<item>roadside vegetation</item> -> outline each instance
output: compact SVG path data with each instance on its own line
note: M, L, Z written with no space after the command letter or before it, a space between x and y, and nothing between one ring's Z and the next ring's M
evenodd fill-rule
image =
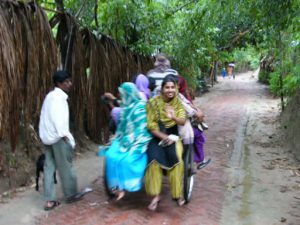
M262 82L269 84L273 94L283 97L282 107L285 106L287 98L294 95L300 84L300 69L299 65L300 39L300 16L299 12L300 0L278 0L275 5L272 0L245 0L241 1L231 0L202 0L198 1L192 0L149 0L145 1L137 0L132 1L124 0L109 1L105 0L57 0L53 1L45 0L39 0L40 4L44 7L51 10L66 11L75 16L82 27L87 27L99 36L103 34L108 35L123 45L127 46L132 50L141 54L153 55L159 51L165 52L172 57L172 63L188 80L191 86L195 88L197 85L201 85L201 78L208 80L214 79L226 62L235 61L238 71L257 69L261 64L261 70L259 78ZM47 10L50 19L54 16L55 12Z

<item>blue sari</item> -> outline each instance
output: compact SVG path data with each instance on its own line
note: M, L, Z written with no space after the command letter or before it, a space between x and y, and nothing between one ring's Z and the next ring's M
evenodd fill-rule
M119 90L122 99L121 108L122 108L121 113L120 122L117 129L116 136L106 153L106 175L109 188L132 192L140 190L143 185L143 179L147 163L147 156L146 152L148 144L152 137L147 128L146 102L141 99L139 92L133 83L126 83L128 82L122 84Z

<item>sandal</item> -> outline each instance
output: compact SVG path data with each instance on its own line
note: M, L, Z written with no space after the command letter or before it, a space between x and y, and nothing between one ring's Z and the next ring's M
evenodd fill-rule
M160 198L154 198L148 206L148 209L151 211L156 211L157 208L159 204L160 200Z
M197 168L198 170L203 168L208 165L211 161L210 157L207 161L200 162L197 166Z
M48 201L46 204L46 206L44 208L45 211L47 211L51 210L60 205L60 202L58 201ZM50 202L50 207L49 205Z
M85 194L80 192L78 193L77 193L67 198L66 199L66 203L70 204L71 203L76 202L82 199L84 195Z

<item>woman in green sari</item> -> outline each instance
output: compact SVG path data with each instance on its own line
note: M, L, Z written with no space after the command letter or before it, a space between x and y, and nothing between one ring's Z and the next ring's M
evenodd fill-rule
M162 183L163 169L165 169L169 178L172 198L177 200L178 205L181 206L185 203L183 199L183 175L184 169L182 157L183 151L183 146L181 141L178 137L178 130L177 125L184 125L186 118L186 113L180 101L177 96L178 90L177 83L173 76L166 76L162 83L161 94L151 99L150 100L147 105L147 126L154 137L150 142L147 149L148 161L148 165L145 177L145 189L148 194L153 197L148 209L152 211L156 210L157 207L160 200L160 194L162 187Z
M147 128L146 106L146 102L142 100L139 91L133 83L125 82L118 88L122 98L120 121L118 125L115 137L105 155L106 157L106 174L108 187L117 194L117 200L123 199L125 191L132 192L138 191L142 188L143 184L144 173L147 165L147 156L146 152L148 144L152 137Z

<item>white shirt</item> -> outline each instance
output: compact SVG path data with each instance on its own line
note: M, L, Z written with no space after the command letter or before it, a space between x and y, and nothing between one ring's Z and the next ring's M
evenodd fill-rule
M153 71L147 75L149 76L147 77L152 77L155 81L155 86L156 86L153 92L154 92L154 95L158 95L159 94L161 89L161 85L163 80L166 76L171 74L177 76L178 74L179 73L175 70L171 69L168 69L163 72L159 72Z
M168 69L163 72L158 72L154 71L148 74L148 77L152 77L155 81L155 85L157 86L161 86L163 80L166 76L171 74L177 76L178 74L179 73L175 70L171 69Z
M73 148L75 147L75 141L72 135L69 130L69 108L67 100L68 96L64 91L57 87L55 89L48 93L43 103L40 117L39 128L39 135L42 141L46 145L51 145L59 141L61 138L66 137L68 138L70 143Z

